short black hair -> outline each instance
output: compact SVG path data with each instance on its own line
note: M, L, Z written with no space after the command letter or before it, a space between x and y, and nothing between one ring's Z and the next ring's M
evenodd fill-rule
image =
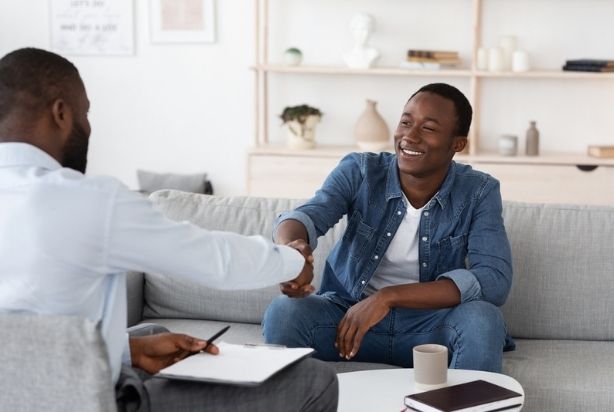
M419 93L426 92L435 94L452 101L455 107L457 116L456 123L456 127L454 132L454 136L460 136L467 137L471 123L473 111L470 103L463 93L455 87L445 83L431 83L422 87L412 95L408 101L410 100Z
M70 93L77 83L81 81L77 68L69 61L63 57L51 52L35 48L22 48L9 53L0 59L0 122L14 109L23 109L35 113L42 110L58 98L71 99Z

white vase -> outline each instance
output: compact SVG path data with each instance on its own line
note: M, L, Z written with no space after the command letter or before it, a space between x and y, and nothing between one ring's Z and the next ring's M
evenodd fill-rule
M315 148L315 128L321 117L317 115L308 115L303 124L297 120L294 120L286 122L287 132L287 146L291 149L302 150Z
M383 119L376 109L376 102L371 100L367 100L365 109L357 121L354 130L354 136L357 142L358 147L363 151L379 152L387 149L390 145L390 133L388 127Z

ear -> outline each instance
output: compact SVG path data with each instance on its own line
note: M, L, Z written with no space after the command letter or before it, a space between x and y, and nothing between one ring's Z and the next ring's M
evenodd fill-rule
M62 135L68 137L72 129L73 125L74 115L71 107L67 104L65 100L61 99L56 99L52 104L52 121L54 125L58 128Z
M461 152L464 150L467 145L468 141L467 137L461 136L455 136L454 139L453 146L454 152Z

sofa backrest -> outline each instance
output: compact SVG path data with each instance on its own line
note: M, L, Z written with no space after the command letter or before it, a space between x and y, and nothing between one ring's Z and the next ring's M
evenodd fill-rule
M503 309L510 333L515 337L542 339L577 339L614 340L614 297L611 293L614 289L614 208L591 206L544 205L506 202L503 211L504 219L513 254L514 276L512 290ZM153 274L146 274L144 318L190 318L259 323L268 304L279 292L277 286L254 291L216 291L181 280L167 278ZM280 212L294 208L303 201L298 200L243 197L228 197L208 196L172 191L159 191L150 196L155 206L173 220L188 220L200 226L214 230L226 230L249 235L260 234L270 238L274 219ZM326 257L335 243L342 235L346 224L344 219L320 239L315 254L316 287L319 283Z
M107 412L116 411L115 397L108 358L102 337L99 330L94 323L82 318L70 316L43 316L16 314L0 314L0 328L3 338L0 353L0 411L76 411Z
M504 219L512 250L514 274L511 293L503 307L504 314L511 335L518 338L554 339L614 340L614 228L614 208L610 207L571 205L542 205L507 202L504 206Z
M278 285L258 290L232 291L221 291L208 288L183 279L167 277L151 273L145 273L144 301L143 318L181 318L204 319L237 322L260 323L265 310L272 299L280 293ZM170 190L154 192L150 197L155 207L172 220L180 221L187 220L198 226L213 230L223 230L249 235L261 235L271 239L273 222L281 212L292 209L300 204L300 200L239 197L227 197L202 195ZM319 285L327 254L331 250L335 240L341 236L346 223L343 219L323 237L319 238L319 244L314 254L315 287Z

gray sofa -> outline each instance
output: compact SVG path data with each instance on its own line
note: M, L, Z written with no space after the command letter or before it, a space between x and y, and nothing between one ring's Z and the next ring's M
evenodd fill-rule
M510 333L516 340L516 350L504 354L503 371L521 382L526 394L525 411L614 411L614 268L614 208L579 206L537 205L507 202L504 206L504 218L514 257L514 280L511 293L503 309ZM227 324L233 325L223 339L230 342L259 342L263 340L260 323L267 305L279 292L276 286L260 290L224 292L216 291L181 280L168 278L154 273L129 275L129 321L131 325L143 322L154 322L175 331L205 337ZM173 220L187 220L209 229L270 236L272 223L279 212L296 207L300 200L205 196L174 191L159 191L150 196L155 206ZM315 255L316 276L321 274L326 255L343 232L345 224L343 220L320 239ZM385 368L391 365L338 362L334 366L340 372L372 368Z

